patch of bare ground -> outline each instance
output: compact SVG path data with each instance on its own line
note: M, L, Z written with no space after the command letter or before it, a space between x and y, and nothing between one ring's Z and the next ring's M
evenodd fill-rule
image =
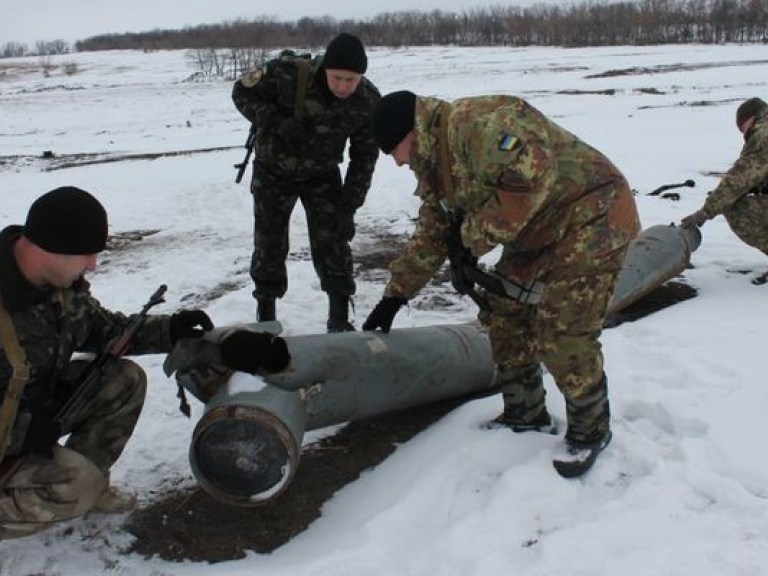
M320 516L322 505L340 489L357 478L366 470L373 468L394 452L399 444L407 441L466 400L462 398L432 404L350 423L332 436L304 448L296 476L285 492L266 505L250 508L230 506L213 499L201 490L171 492L130 516L125 527L137 539L126 553L134 552L147 556L156 556L173 561L187 560L213 562L242 558L249 551L268 554L305 530Z
M59 154L49 150L42 151L38 156L23 155L9 156L0 156L0 168L9 169L16 166L21 167L38 166L43 171L52 171L91 165L129 161L152 160L162 158L192 155L231 150L242 147L238 146L226 146L222 147L215 147L184 150L176 150L160 152L131 154L123 153L108 153L104 152L90 153Z
M584 77L588 79L622 76L637 75L648 75L669 73L673 73L683 71L691 71L704 69L721 68L737 66L747 66L768 64L768 60L760 59L762 60L750 60L727 62L713 62L693 64L682 63L668 64L646 67L633 67L621 69L615 69L596 74L588 75Z

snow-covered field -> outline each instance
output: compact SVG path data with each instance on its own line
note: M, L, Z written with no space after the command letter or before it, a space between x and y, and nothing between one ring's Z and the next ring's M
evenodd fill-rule
M123 552L132 538L120 529L125 517L91 517L66 523L37 536L0 543L0 572L3 576L93 574L441 575L739 576L768 574L768 459L761 422L768 404L767 368L760 356L768 338L768 286L757 287L735 269L766 270L767 257L739 242L720 217L704 227L704 240L684 278L700 295L636 322L608 330L603 334L613 414L614 441L583 480L567 481L557 476L549 463L560 439L480 430L478 424L496 414L502 402L496 397L466 403L401 447L387 460L335 494L306 532L272 553L219 564L174 563ZM182 52L75 53L52 60L54 64L77 63L78 73L67 76L60 67L44 78L35 59L0 60L0 216L3 225L22 222L32 199L55 186L75 185L95 193L109 210L111 234L122 238L144 236L106 254L92 280L95 293L110 309L136 311L161 282L170 286L162 311L202 305L220 325L255 320L248 273L252 230L251 201L246 182L235 186L233 164L241 160L248 127L232 105L230 82L184 82L193 73ZM612 158L636 190L643 227L672 222L695 210L738 154L742 140L733 123L736 105L750 96L768 97L765 46L691 46L578 49L452 48L370 49L369 77L383 93L404 88L449 99L495 92L522 96ZM113 473L115 482L137 489L143 506L175 487L193 484L187 458L188 439L203 407L195 404L191 421L176 412L175 387L161 372L162 356L139 357L153 384L138 429ZM408 233L416 210L411 172L381 157L367 203L359 213L354 252L364 254L382 235ZM309 260L305 219L299 207L293 220L289 291L277 309L287 335L324 332L327 304ZM395 327L465 322L475 317L472 302L455 299L459 306L437 309L415 305L397 317ZM365 277L359 280L355 322L359 326L382 294L382 280ZM69 155L99 159L184 150L190 154L53 169ZM698 183L678 203L644 195L657 186L690 178ZM550 411L564 418L563 400L548 377ZM198 149L222 147L220 152L193 153ZM41 160L43 151L53 151L54 160Z

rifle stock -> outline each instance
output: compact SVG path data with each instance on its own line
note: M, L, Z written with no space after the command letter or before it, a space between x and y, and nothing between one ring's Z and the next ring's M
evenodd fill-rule
M125 354L135 336L143 325L149 309L165 300L163 296L167 289L167 285L161 285L152 295L139 313L134 316L117 337L112 340L105 350L88 365L81 376L73 394L57 412L54 419L62 430L68 429L68 425L82 410L87 403L96 395L100 383L101 375L121 357Z

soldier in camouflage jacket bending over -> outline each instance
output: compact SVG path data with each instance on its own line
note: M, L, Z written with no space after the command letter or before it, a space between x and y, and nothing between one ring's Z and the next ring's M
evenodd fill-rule
M715 190L708 195L701 209L686 217L680 222L684 226L701 226L708 220L713 218L719 214L723 214L734 233L746 243L768 255L768 104L760 98L750 98L738 107L736 115L736 126L744 137L744 144L739 157L723 178ZM768 274L754 278L753 283L762 284L768 279Z
M76 517L93 509L102 512L124 512L135 504L135 496L109 485L109 472L130 437L143 406L147 376L136 363L121 358L102 376L98 392L63 430L54 416L72 394L74 381L88 362L71 358L74 352L101 352L128 321L128 317L107 310L91 295L83 274L96 268L97 254L104 249L107 236L107 215L102 205L89 193L74 187L61 187L43 195L32 204L24 226L11 225L0 232L0 306L2 337L0 353L0 400L4 410L12 405L10 420L0 427L4 432L0 473L0 539L23 536L45 529L55 522ZM208 315L197 309L172 314L148 316L128 353L134 354L167 352L180 338L197 337L213 327ZM20 395L8 392L25 362ZM68 434L65 446L59 446L58 439Z
M468 251L473 262L500 245L503 251L489 276L497 282L479 293L485 304L478 317L488 329L505 409L489 426L505 426L516 432L535 431L558 433L546 407L541 362L547 367L565 398L568 420L563 449L553 462L560 475L573 478L587 471L610 439L608 391L599 339L606 309L628 246L640 229L634 199L622 174L605 156L550 120L524 100L509 96L485 96L449 102L401 91L382 97L374 113L374 131L381 149L392 156L398 166L409 165L418 179L417 196L422 200L416 228L403 254L390 265L391 278L383 296L364 324L363 329L388 331L399 308L418 293L451 253L451 228L457 214L463 215L456 243Z
M381 96L375 86L363 76L367 68L367 57L359 39L343 32L330 42L324 56L309 61L294 54L268 61L263 69L251 71L235 83L232 97L237 108L253 125L256 135L254 167L251 189L254 199L254 247L250 271L255 285L254 296L258 302L258 320L275 320L275 300L282 297L287 289L286 260L289 248L289 220L296 202L300 199L305 209L313 264L320 281L320 289L329 295L328 332L355 330L348 320L348 308L355 289L350 242L355 234L354 213L363 205L379 153L370 128L373 107ZM343 180L339 169L348 142L349 163Z

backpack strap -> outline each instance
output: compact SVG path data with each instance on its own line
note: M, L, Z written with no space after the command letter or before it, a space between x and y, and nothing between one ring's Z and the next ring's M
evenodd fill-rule
M10 315L0 299L0 341L12 368L12 374L6 390L2 405L0 407L0 462L2 462L10 442L10 431L15 421L24 388L29 380L30 372L25 352L20 343Z
M295 61L298 71L294 106L294 117L297 119L301 119L304 113L304 107L307 88L310 69L310 62L305 58L299 57L295 59Z

